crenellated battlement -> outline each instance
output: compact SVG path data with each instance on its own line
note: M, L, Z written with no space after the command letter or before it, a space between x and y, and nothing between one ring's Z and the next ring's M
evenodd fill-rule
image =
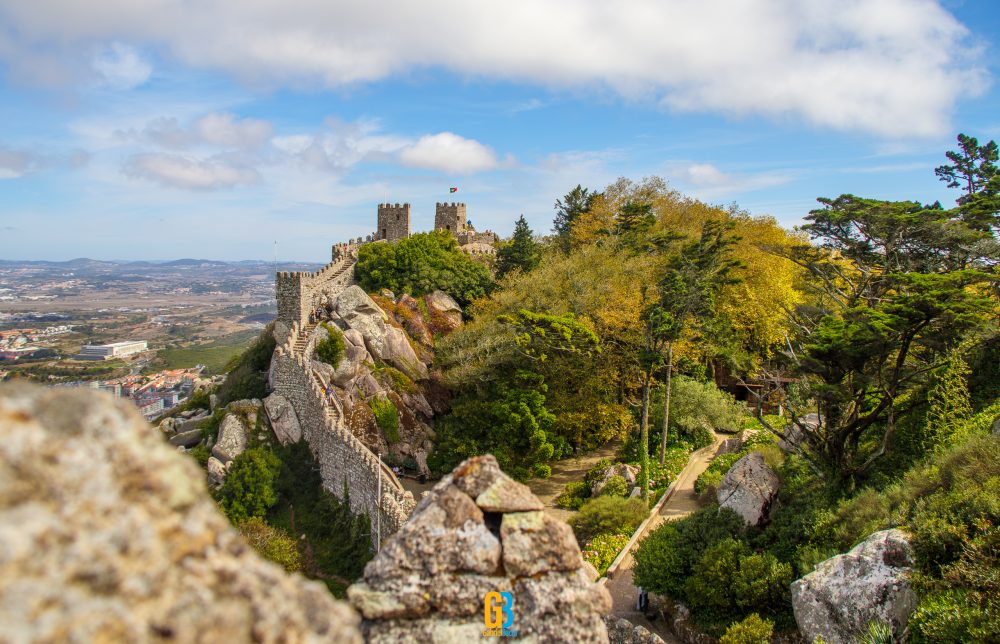
M446 230L456 235L464 232L468 229L466 204L462 202L440 203L435 204L435 230Z
M377 226L375 240L394 241L408 237L410 233L410 213L411 207L409 203L399 204L379 203L377 213Z

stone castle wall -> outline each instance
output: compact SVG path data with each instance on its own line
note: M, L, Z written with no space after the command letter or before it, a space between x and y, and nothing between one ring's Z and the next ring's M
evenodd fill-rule
M376 515L381 517L380 531L383 536L395 533L406 521L414 506L413 496L405 491L385 464L345 427L336 408L325 403L325 393L311 375L312 369L306 356L296 354L292 345L298 334L298 326L294 325L287 344L276 348L273 360L273 390L288 399L296 413L305 438L319 465L324 488L339 498L348 501L353 512L366 513L371 519L373 532L376 527ZM376 496L381 478L381 500Z
M379 240L394 241L407 238L410 233L410 203L401 204L397 203L393 205L387 203L378 205L377 220L377 228L375 238Z
M467 230L467 209L465 203L436 203L435 210L435 230L446 230L456 235Z
M319 271L311 273L305 272L278 272L276 276L276 294L278 313L278 319L290 325L294 323L304 326L309 318L309 313L322 303L324 299L333 297L353 282L353 264L355 260L356 246L349 246L340 250L338 257ZM338 253L336 246L333 253Z

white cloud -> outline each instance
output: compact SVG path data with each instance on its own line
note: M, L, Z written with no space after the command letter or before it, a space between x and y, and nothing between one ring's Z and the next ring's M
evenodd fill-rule
M468 174L497 168L500 164L496 154L492 149L474 140L465 138L450 132L443 132L436 134L423 136L418 141L402 150L399 155L400 161L407 166L440 170L455 174Z
M190 190L215 190L256 183L260 180L260 175L255 169L235 164L224 159L214 158L201 160L172 154L158 154L153 153L134 155L128 159L123 167L123 172L129 177L150 180L165 186Z
M187 127L182 126L176 117L161 117L151 120L139 134L133 131L119 133L122 137L143 140L165 148L181 149L197 145L207 145L248 150L258 148L272 136L273 126L267 121L250 118L241 119L230 113L222 112L211 112L195 120Z
M474 4L457 0L394 0L365 4L307 0L273 3L238 0L203 0L194 17L183 3L123 3L117 0L38 0L7 3L0 9L0 22L10 29L0 33L0 55L16 78L35 76L45 83L68 77L53 70L53 51L60 51L64 64L79 58L80 50L110 42L128 33L130 42L146 43L190 66L224 71L255 85L314 87L373 81L412 70L440 67L465 75L576 89L610 89L629 99L652 100L670 109L791 117L829 128L867 131L890 137L938 135L949 130L949 118L958 100L984 90L987 74L966 30L937 0L701 0L639 0L610 4L601 0L483 0ZM125 53L117 57L118 78L141 80L142 65Z
M144 60L134 48L119 42L114 42L94 58L92 65L100 77L103 84L115 89L124 90L135 88L146 82L152 73L152 66Z
M738 193L744 193L787 183L791 178L787 173L767 172L746 174L726 172L709 163L681 163L668 166L667 174L670 179L688 188L697 197L708 199L717 198Z

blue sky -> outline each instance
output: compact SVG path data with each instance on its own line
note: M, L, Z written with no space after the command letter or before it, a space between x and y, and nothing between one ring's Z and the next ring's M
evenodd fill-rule
M819 197L843 194L952 203L955 197L932 173L960 131L986 140L1000 138L1000 91L996 85L1000 4L992 0L621 0L530 0L333 2L329 0L226 0L134 2L115 0L0 0L0 259L70 259L270 258L276 241L280 260L324 261L331 242L371 232L378 202L412 202L414 230L431 229L435 201L463 200L477 228L508 234L522 212L537 233L550 230L554 201L578 183L597 190L619 177L661 176L686 195L774 216L786 226L797 225Z

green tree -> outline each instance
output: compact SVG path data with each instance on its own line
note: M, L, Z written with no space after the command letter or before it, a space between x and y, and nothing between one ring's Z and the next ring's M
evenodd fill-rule
M960 188L964 194L958 200L962 220L973 229L989 232L997 225L1000 212L1000 169L997 165L998 159L998 147L994 140L980 146L977 138L959 134L958 138L959 150L946 152L946 156L953 163L942 165L935 169L935 174L951 188Z
M556 235L561 247L565 250L569 249L570 232L574 223L581 214L589 211L597 194L591 192L579 184L561 199L557 200L555 204L556 215L553 224L553 230Z
M280 459L272 452L264 448L247 449L235 459L216 497L230 521L235 525L254 517L263 517L266 513L278 500L278 495L275 485L282 468Z
M686 326L694 319L706 319L715 313L716 299L723 288L736 282L731 273L740 263L731 257L733 248L738 240L732 233L735 224L729 221L709 220L703 225L700 238L684 246L679 253L669 260L666 272L660 283L660 306L662 321L662 341L666 343L665 390L664 410L659 458L660 464L664 462L668 437L670 416L671 382L674 369L674 345L680 338Z
M516 222L512 239L497 251L496 272L496 279L501 279L507 274L515 270L519 270L526 273L534 269L541 262L541 254L539 244L533 239L533 234L522 214Z
M453 236L445 230L426 233L419 233L394 243L380 243L366 244L359 249L355 273L359 283L364 289L370 292L386 288L395 292L405 292L415 296L423 295L439 289L449 294L464 306L488 294L492 289L493 281L488 269L462 252Z
M471 391L454 400L450 414L439 420L435 428L437 435L435 450L427 462L434 470L447 472L468 457L489 453L494 455L503 469L519 479L544 474L548 469L546 463L556 456L557 443L552 428L555 418L545 405L546 385L538 374L521 371L509 381L498 383L481 391Z
M983 287L992 277L977 268L988 266L988 258L974 254L954 236L940 233L948 228L969 229L936 205L927 207L914 202L889 202L844 195L835 199L819 199L824 207L812 211L804 228L821 246L799 246L788 255L810 272L815 303L798 309L797 323L802 332L798 346L789 352L801 380L800 399L815 401L810 409L786 397L795 425L804 428L801 449L817 469L827 471L845 483L869 469L887 450L899 416L908 413L915 400L904 403L903 395L926 383L928 376L937 371L968 331L982 325L992 304ZM816 422L799 422L800 413L816 411Z

